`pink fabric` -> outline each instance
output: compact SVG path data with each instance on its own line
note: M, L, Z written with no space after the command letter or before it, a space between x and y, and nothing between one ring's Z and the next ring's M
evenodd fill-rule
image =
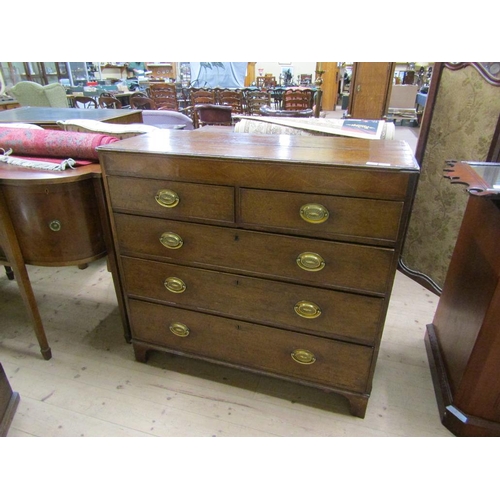
M12 156L36 157L41 158L58 158L63 159L72 158L76 160L98 160L98 154L96 150L98 146L109 144L117 141L120 139L102 134L88 133L41 129L29 129L0 127L0 147L6 151L12 148Z

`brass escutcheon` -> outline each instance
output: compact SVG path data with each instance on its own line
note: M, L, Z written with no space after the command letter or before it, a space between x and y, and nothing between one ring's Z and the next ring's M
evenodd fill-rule
M321 315L321 311L320 307L316 304L312 302L306 301L298 301L294 307L294 311L300 316L306 319L313 319L318 317Z
M323 205L311 203L304 205L300 208L300 215L306 222L317 224L325 222L329 217L329 213L327 209Z
M180 279L175 277L169 277L165 279L164 284L165 288L169 291L173 293L182 293L186 290L186 286L184 282Z
M167 189L163 189L156 192L155 198L156 202L162 206L168 208L172 208L178 205L180 199L177 193L171 190Z
M58 220L54 220L49 223L49 228L53 231L55 232L60 231L62 226L60 221Z
M292 359L298 363L301 364L308 365L312 364L316 361L316 357L315 356L311 351L304 349L295 349L291 354Z
M299 255L296 260L297 264L301 269L314 272L322 270L326 266L324 259L318 254L310 252L304 252Z
M182 239L178 234L171 232L166 232L161 235L159 239L162 245L170 249L177 249L181 248L183 244L183 240Z
M178 322L174 322L169 325L169 330L175 335L181 337L186 337L189 335L190 331L188 327L184 324Z

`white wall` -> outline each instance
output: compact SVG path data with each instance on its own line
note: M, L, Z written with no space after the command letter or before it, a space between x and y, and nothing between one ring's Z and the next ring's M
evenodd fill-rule
M257 62L255 66L255 73L256 77L259 76L259 69L263 69L262 76L268 73L273 75L279 83L279 77L284 68L291 68L292 75L296 78L299 74L312 74L313 80L314 81L316 75L315 74L316 62L293 62L289 63L267 62Z

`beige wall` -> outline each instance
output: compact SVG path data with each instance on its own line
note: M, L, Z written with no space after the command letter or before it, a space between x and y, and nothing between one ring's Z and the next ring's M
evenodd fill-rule
M269 73L276 77L277 82L279 82L279 76L281 73L283 68L288 68L289 66L292 70L292 73L295 79L299 74L313 74L313 81L315 78L315 74L316 62L292 62L289 64L280 63L276 62L256 62L255 67L255 72L256 76L259 76L259 69L263 69L263 75Z

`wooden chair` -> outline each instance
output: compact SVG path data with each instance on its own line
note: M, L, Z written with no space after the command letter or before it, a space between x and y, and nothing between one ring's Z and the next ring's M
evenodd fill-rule
M177 98L177 90L175 84L161 83L153 83L155 84L150 84L149 91L150 98L153 99L157 107L158 108L162 108L168 110L177 111L179 110L179 106Z
M114 97L105 95L101 95L98 102L100 108L109 109L121 109L122 107L121 101Z
M260 110L262 106L271 106L271 97L269 91L247 91L245 97L246 106L246 110L248 115L260 115L262 114Z
M282 102L282 109L290 111L298 111L313 108L313 98L314 94L309 90L288 89L283 93Z
M195 106L195 127L197 128L209 125L210 126L233 126L232 117L232 107L228 106L206 103L208 104L199 104Z
M191 118L196 125L197 118L195 110L195 106L201 104L216 104L216 94L215 90L211 89L207 89L191 88L189 90L188 99L189 105L182 110L182 112Z
M97 102L94 98L87 96L74 96L73 99L73 107L78 108L84 108L86 109L91 108L95 108L97 109L99 107Z
M195 106L199 104L216 104L216 94L215 90L211 89L191 89L190 96L190 102L191 106Z
M140 96L134 96L130 97L130 105L132 109L155 110L157 109L157 107L154 100L148 97Z
M242 91L236 90L223 89L218 91L217 96L217 100L218 104L223 105L227 105L232 107L233 114L243 114L244 110L243 95Z

